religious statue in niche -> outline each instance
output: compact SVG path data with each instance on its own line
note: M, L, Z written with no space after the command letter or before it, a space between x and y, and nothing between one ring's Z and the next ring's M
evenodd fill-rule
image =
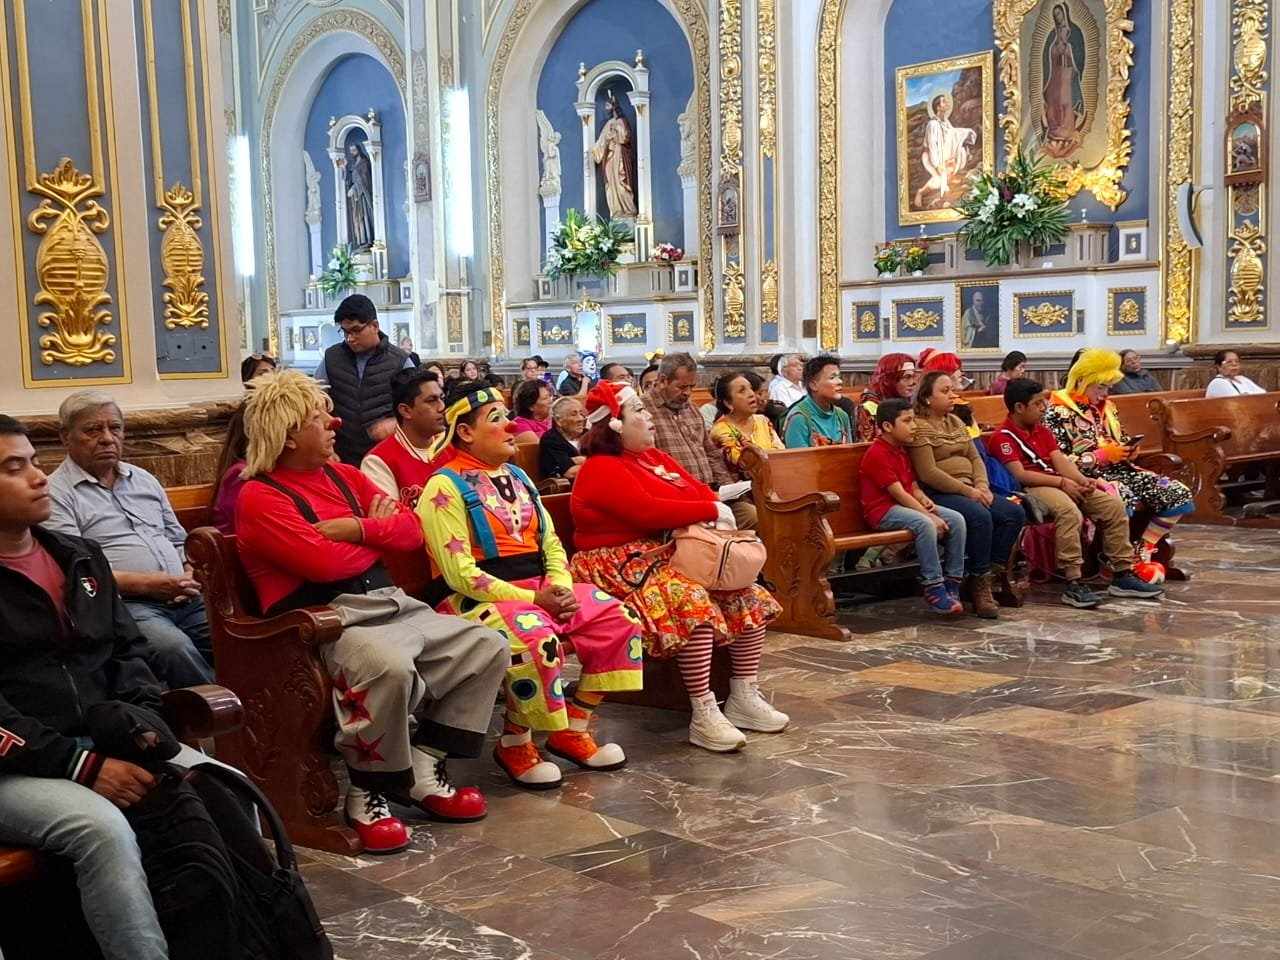
M608 118L592 149L592 159L598 165L605 187L608 213L611 218L635 218L638 213L635 186L635 169L632 132L612 88L607 93L605 108Z
M961 218L954 208L968 188L967 180L972 173L992 167L994 159L993 112L993 55L984 53L896 68L899 205L899 223L908 224L954 220Z
M375 241L372 167L362 142L352 139L347 146L347 160L345 174L348 240L351 251L369 250Z

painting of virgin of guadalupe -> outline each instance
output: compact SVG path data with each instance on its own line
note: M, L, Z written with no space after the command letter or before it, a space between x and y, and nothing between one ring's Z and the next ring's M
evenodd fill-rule
M1106 16L1103 0L1044 0L1032 9L1023 22L1024 45L1022 54L1025 63L1024 140L1055 160L1076 162L1087 167L1098 163L1107 151L1106 113L1099 114L1100 92L1105 90L1107 65L1104 35Z

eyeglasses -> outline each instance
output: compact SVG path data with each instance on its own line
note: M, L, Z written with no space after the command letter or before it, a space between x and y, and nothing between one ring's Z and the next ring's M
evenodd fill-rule
M340 326L341 331L345 339L353 339L358 337L367 329L371 326L372 322L366 322L348 326Z

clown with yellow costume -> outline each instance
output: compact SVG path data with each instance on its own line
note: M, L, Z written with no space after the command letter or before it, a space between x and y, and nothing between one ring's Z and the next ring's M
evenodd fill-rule
M416 508L435 572L448 594L436 609L487 625L509 639L514 662L506 677L506 719L494 758L519 787L550 790L562 781L558 766L542 758L530 735L532 730L548 731L547 750L588 770L612 770L625 764L625 755L617 744L597 745L587 729L595 708L608 692L632 691L642 688L642 646L640 622L620 601L591 585L574 583L567 569L567 555L528 475L509 462L515 453L514 430L501 392L480 382L466 382L452 389L445 416L447 429L430 451L439 468L428 482ZM571 642L582 666L576 693L567 701L563 687L561 638Z
M1121 356L1111 350L1091 348L1083 351L1068 373L1065 389L1053 392L1044 420L1062 449L1086 476L1101 479L1115 486L1131 517L1138 509L1144 509L1152 515L1137 549L1141 565L1149 564L1157 546L1183 515L1191 512L1195 504L1190 490L1180 482L1138 467L1133 462L1137 445L1123 429L1113 403L1108 399L1109 387L1123 379ZM1135 572L1161 578L1164 571L1135 568Z

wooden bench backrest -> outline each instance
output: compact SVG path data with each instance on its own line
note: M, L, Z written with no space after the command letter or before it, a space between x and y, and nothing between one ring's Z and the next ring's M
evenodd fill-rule
M539 442L517 442L516 447L516 454L513 462L528 474L535 486L542 482L543 478L540 471L539 456Z
M860 462L869 444L793 449L769 452L764 463L763 475L759 478L764 488L781 500L795 499L818 491L829 491L839 497L840 509L826 517L835 536L849 535L870 530L863 516L858 481Z
M1201 397L1168 401L1154 400L1152 414L1171 434L1186 435L1217 427L1230 429L1230 436L1220 443L1227 457L1247 457L1266 452L1280 452L1280 415L1277 411L1280 393L1273 393L1209 399Z
M1143 435L1144 437L1138 448L1139 453L1158 453L1164 450L1161 425L1155 420L1150 411L1150 400L1158 398L1164 400L1182 399L1201 396L1203 391L1187 390L1176 391L1123 394L1114 395L1110 398L1114 404L1121 423L1126 433L1131 436Z
M238 552L236 537L224 535L212 527L206 526L192 530L186 542L187 555L195 565L207 571L209 582L204 583L206 604L212 616L221 618L252 619L259 617L257 596L243 568Z
M189 532L199 527L208 525L211 521L213 483L170 487L166 488L166 494L182 526Z
M1003 396L988 395L966 398L966 402L972 410L975 424L984 432L993 430L1001 424L1007 417L1007 409L1004 403Z

